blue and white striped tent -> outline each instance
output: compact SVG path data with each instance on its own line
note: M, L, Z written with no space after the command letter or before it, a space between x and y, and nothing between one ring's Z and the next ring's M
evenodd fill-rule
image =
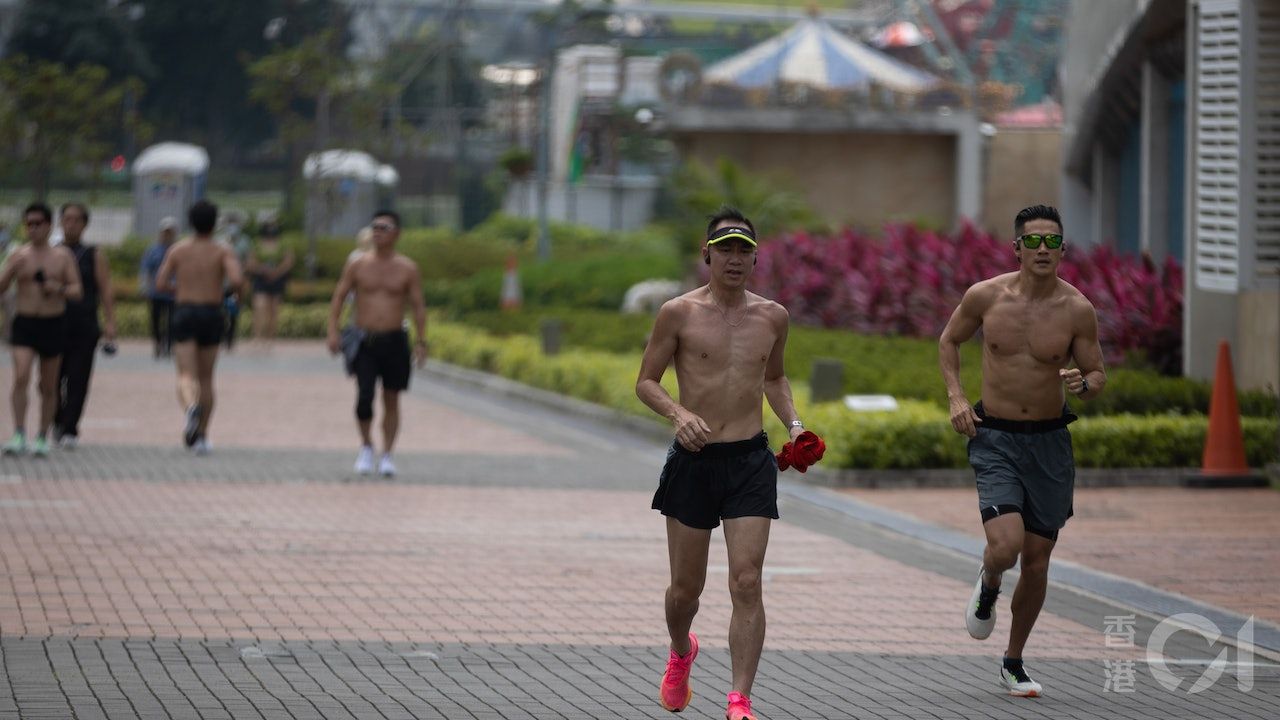
M782 34L708 67L703 75L706 82L748 88L765 88L780 83L808 85L819 89L850 90L866 89L872 83L900 92L913 93L928 90L939 82L936 77L864 45L842 34L820 19L810 18L801 21Z

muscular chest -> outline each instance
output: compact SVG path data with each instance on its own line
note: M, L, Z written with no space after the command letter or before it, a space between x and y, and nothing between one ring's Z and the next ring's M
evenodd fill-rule
M398 268L378 265L369 265L361 269L357 277L356 290L361 293L374 294L396 294L404 291L407 283L407 278Z
M991 310L983 320L983 333L986 350L993 355L1000 357L1026 356L1045 364L1062 366L1069 359L1071 342L1074 335L1069 312L1064 306L1037 306L1024 303L1005 303Z

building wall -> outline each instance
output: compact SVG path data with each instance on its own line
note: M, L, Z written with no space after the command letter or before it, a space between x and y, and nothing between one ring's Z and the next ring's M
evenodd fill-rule
M869 133L833 134L716 132L702 132L677 136L681 157L710 164L725 156L747 171L778 179L782 184L801 193L821 216L834 223L876 228L889 221L917 221L940 227L950 227L955 213L956 141L954 136L915 134Z
M1062 139L1061 130L1057 128L1032 130L997 128L997 133L988 141L984 177L981 226L986 230L1000 237L1012 236L1013 219L1020 210L1034 204L1057 204L1060 195ZM1077 222L1084 224L1086 219L1064 218L1064 223L1073 228Z
M1243 388L1268 389L1273 392L1280 392L1280 290L1261 290L1242 293L1240 297L1239 336L1240 340L1239 353L1233 352L1233 360L1236 367L1237 384Z

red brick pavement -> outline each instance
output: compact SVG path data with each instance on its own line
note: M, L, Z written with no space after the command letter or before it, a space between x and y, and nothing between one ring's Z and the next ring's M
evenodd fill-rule
M338 449L359 447L354 415L355 383L343 375L338 360L325 361L328 353L316 342L278 344L268 352L251 346L239 348L233 356L224 358L215 376L217 402L209 437L215 447ZM80 426L83 443L159 446L179 446L184 417L176 396L176 373L172 362L141 360L149 348L136 342L123 345L121 352L131 357L97 361L87 409ZM480 452L497 455L562 455L565 451L522 432L466 415L459 415L419 394L410 393L402 395L401 430L396 446L399 452ZM0 432L6 440L13 427L7 404L0 414ZM0 365L0 386L8 390L11 376L7 361ZM380 399L375 405L374 440L380 444ZM245 364L272 364L271 371L246 368ZM35 422L34 390L28 423Z
M1272 622L1280 622L1280 492L1269 489L1218 490L1150 487L1144 488L1083 488L1075 491L1075 514L1061 534L1054 556ZM982 530L973 489L857 490L845 491L860 500L980 537Z
M6 475L0 497L0 634L45 636L415 641L654 646L663 643L662 594L668 580L663 521L648 506L651 488L618 491L375 484L275 484L16 479ZM770 648L901 654L996 654L1000 642L974 643L963 631L961 613L972 586L782 522L775 527L766 572ZM333 364L316 363L319 346L282 344L268 357L240 357L222 367L213 439L222 448L345 448L354 445L350 416L353 389ZM177 445L178 419L171 366L138 358L145 348L128 346L133 357L100 362L82 435L88 443ZM580 452L433 402L421 392L406 396L402 450L424 453L465 452L510 457L514 473L522 457ZM1046 613L1037 625L1036 652L1041 657L1090 658L1117 653L1106 648L1099 630ZM697 628L710 647L724 647L729 611L722 543L718 539ZM1001 612L995 638L1008 635L1008 611ZM655 478L662 456L654 453Z
M5 586L0 592L0 632L7 635L280 640L371 640L652 646L663 642L662 599L667 570L662 521L646 507L649 493L377 485L179 484L95 481L30 481L0 485L0 558ZM901 654L992 654L1001 648L968 640L959 617L970 590L967 584L925 572L782 522L771 540L766 599L770 612L769 648ZM1098 629L1050 616L1041 617L1035 641L1038 657L1085 658L1107 654ZM718 542L697 628L710 646L724 646L729 607ZM1008 633L1005 612L995 637Z

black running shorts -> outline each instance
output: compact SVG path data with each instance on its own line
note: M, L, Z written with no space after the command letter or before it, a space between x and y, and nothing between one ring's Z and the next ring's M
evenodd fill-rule
M226 323L221 303L207 304L180 303L174 306L171 317L171 337L173 344L193 341L200 347L216 346L222 341Z
M67 337L67 327L65 315L44 317L18 314L13 317L10 341L12 345L31 348L40 358L52 358L64 354Z
M403 329L386 332L366 332L352 365L357 381L361 386L368 385L371 390L374 379L380 379L384 390L395 391L405 391L408 387L411 374L411 356L408 335Z
M721 519L755 516L777 519L777 465L775 456L768 446L767 435L763 432L750 439L736 442L707 444L698 453L687 450L676 440L669 449L652 508L692 528L713 529L719 525Z

